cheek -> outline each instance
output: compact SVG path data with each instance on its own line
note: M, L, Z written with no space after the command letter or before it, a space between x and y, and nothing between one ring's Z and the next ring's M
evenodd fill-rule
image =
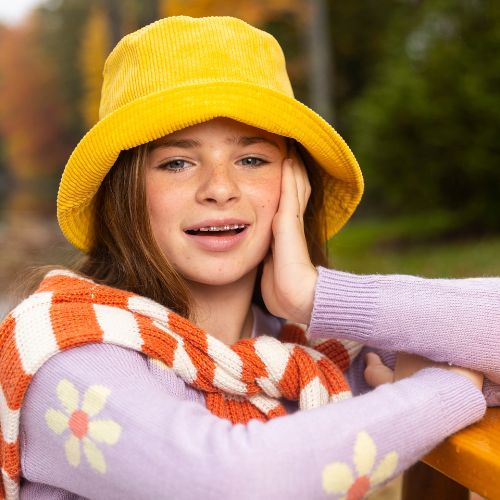
M157 190L153 189L147 189L147 207L150 223L153 230L154 231L159 222L159 217L162 212L161 205L162 207L162 198Z
M176 211L181 205L180 201L176 195L176 191L169 186L165 186L161 183L150 182L146 187L146 191L147 209L150 223L153 234L157 240L162 234L167 232L170 223L176 220Z
M277 211L279 205L281 189L281 176L274 176L274 177L267 179L266 182L262 182L256 191L255 201L257 210L261 218L267 222L270 228L273 218Z

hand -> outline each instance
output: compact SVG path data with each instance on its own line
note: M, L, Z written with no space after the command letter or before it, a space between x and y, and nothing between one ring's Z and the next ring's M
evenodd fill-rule
M367 353L365 358L366 366L364 372L364 376L366 381L369 386L374 387L387 383L391 383L395 381L394 371L383 363L380 357L374 352Z
M270 252L264 262L263 273L261 283L262 296L267 308L273 315L303 324L309 324L312 311L314 296L314 291L317 279L317 272L310 258L305 237L303 217L311 191L310 185L305 168L297 156L293 154L293 158L285 159L282 167L281 194L279 206L272 223L273 238Z
M364 373L366 382L372 387L376 387L385 383L390 383L410 376L424 368L435 367L441 368L458 373L472 381L475 386L480 390L482 390L484 375L469 369L455 366L451 366L445 363L438 363L416 355L401 353L397 354L396 366L394 371L385 365L377 354L371 352L366 354L366 367Z
M434 362L422 357L415 355L403 353L398 353L395 368L395 381L410 376L423 368L434 367L443 368L453 372L458 373L472 381L475 386L480 390L482 390L484 376L480 373L469 369L455 366L451 366L446 363L440 363Z

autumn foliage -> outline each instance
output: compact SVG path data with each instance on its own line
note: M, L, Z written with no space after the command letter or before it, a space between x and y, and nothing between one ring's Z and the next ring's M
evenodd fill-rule
M56 180L68 156L85 131L97 121L104 60L120 37L162 16L185 15L196 17L219 15L236 16L275 35L283 48L296 97L330 120L351 145L362 165L367 187L362 209L368 216L423 212L423 220L435 220L435 212L444 209L452 225L492 231L500 228L498 186L500 182L498 130L500 126L500 68L497 55L500 51L500 3L447 0L342 2L328 0L61 0L43 3L23 26L0 28L0 183L4 178L2 167L21 181L51 177ZM330 116L318 102L318 81L329 91L324 101L336 112ZM318 53L324 53L327 64L318 64ZM320 16L326 28L318 29ZM320 4L324 7L322 17L317 12Z
M111 33L123 35L138 28L142 23L152 21L144 16L147 8L161 17L172 15L189 15L195 17L210 15L233 15L260 27L282 13L295 13L298 19L302 19L309 3L305 0L255 0L251 2L228 2L224 0L125 0L118 2L114 0L63 0L59 8L52 10L43 5L23 24L13 27L0 27L0 144L3 150L4 161L11 176L22 181L57 175L62 169L80 134L97 122L104 61L115 43Z
M110 48L110 42L107 21L104 11L100 6L96 6L92 11L84 26L83 34L79 57L81 64L82 77L84 86L83 91L81 112L85 120L85 124L89 128L98 121L99 104L102 82L102 70L106 58Z
M198 17L212 15L224 15L237 17L244 20L252 25L261 26L277 16L287 12L301 14L300 18L305 19L310 3L306 0L254 0L250 2L236 1L229 2L226 0L160 0L160 13L162 17L177 15L186 15L194 17Z
M0 38L0 90L2 98L0 100L0 129L3 140L7 167L15 177L26 180L47 175L63 165L71 147L64 142L63 104L59 98L51 61L39 47L37 22L34 17L30 22L18 27L2 30Z

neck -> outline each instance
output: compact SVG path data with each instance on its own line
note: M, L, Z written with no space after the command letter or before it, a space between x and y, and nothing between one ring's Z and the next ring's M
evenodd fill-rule
M226 285L217 286L201 284L194 282L189 282L189 287L193 300L193 317L196 324L212 336L230 346L242 338L250 337L253 325L253 317L251 309L251 303L256 277L256 269L246 275L236 282Z

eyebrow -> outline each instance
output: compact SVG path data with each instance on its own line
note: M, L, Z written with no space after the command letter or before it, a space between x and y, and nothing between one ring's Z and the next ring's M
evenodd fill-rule
M185 149L200 147L202 145L199 141L192 139L179 139L164 137L155 140L152 144L153 147L177 147ZM225 142L229 144L233 143L238 145L245 146L261 143L266 143L271 145L280 150L279 145L271 139L260 136L244 136L236 137L227 138Z
M202 145L199 141L188 139L174 139L166 137L162 137L152 142L152 147L177 147L186 149L191 148L199 147Z
M234 137L226 141L230 143L235 143L239 145L246 146L255 144L260 143L267 143L273 146L279 150L279 145L274 141L265 137L259 136L243 136L239 137Z

